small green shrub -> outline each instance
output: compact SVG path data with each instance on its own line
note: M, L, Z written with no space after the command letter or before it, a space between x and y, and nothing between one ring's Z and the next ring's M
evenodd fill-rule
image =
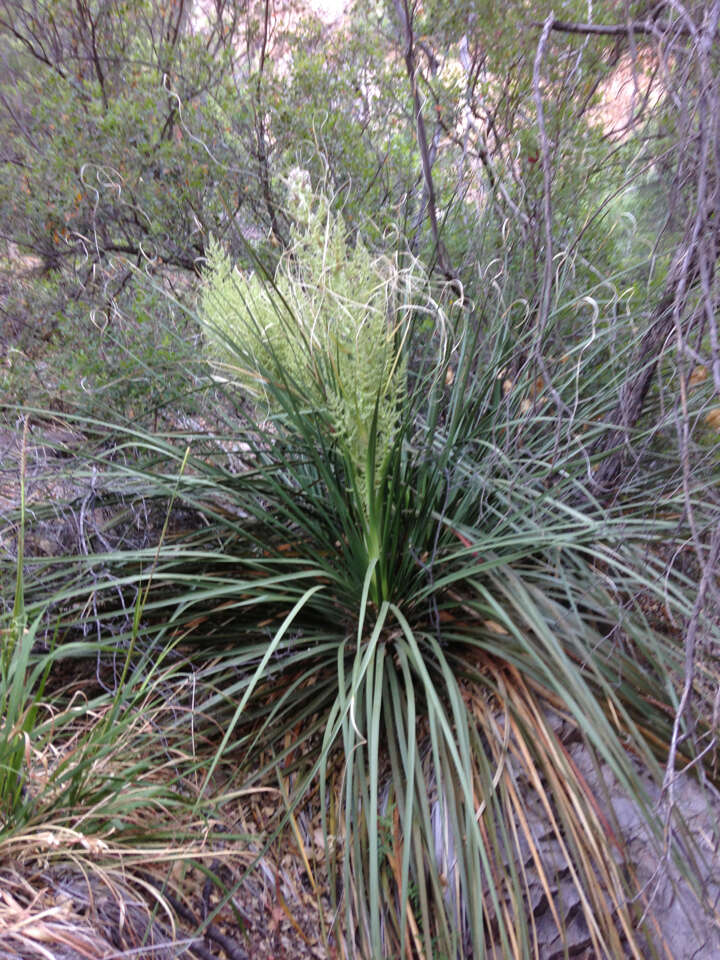
M0 389L16 403L52 407L58 412L75 410L94 417L112 416L137 417L174 404L174 412L193 403L189 399L188 369L197 366L197 342L200 338L199 326L183 312L176 309L167 294L168 280L160 274L152 286L131 275L116 298L99 305L100 291L90 285L73 289L58 271L45 275L28 274L12 278L3 308L17 319L17 332L10 331L0 366ZM171 281L187 288L192 284L177 270Z

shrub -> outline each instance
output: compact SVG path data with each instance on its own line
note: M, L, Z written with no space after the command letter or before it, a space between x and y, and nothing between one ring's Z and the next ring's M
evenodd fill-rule
M617 353L607 347L613 332L594 328L549 369L553 392L535 370L512 375L513 336L507 306L489 290L481 318L466 309L451 320L437 307L431 327L418 282L387 259L345 247L341 222L299 182L308 215L297 230L292 254L282 260L274 281L235 276L217 249L202 298L211 353L224 372L229 396L243 395L227 437L164 437L128 431L138 456L115 476L105 462L107 485L129 484L136 496L165 499L177 483L177 496L205 518L202 527L154 553L122 552L78 559L92 574L100 621L112 617L114 592L153 583L144 610L144 642L169 628L198 647L204 694L196 708L224 731L200 794L209 789L218 763L231 757L246 788L275 770L290 786L288 819L309 796L318 801L339 937L351 955L540 955L539 913L567 951L576 925L599 956L643 955L654 933L642 920L648 896L635 872L608 794L623 793L657 840L661 832L649 805L649 785L661 783L683 655L666 621L654 622L645 614L657 594L670 617L688 617L693 604L688 584L672 578L662 586L652 541L676 529L675 499L665 494L660 466L621 501L603 509L588 492L589 450L618 394ZM241 450L242 469L230 468L228 442ZM692 762L695 741L684 737L682 762ZM180 479L174 482L172 464L183 462Z

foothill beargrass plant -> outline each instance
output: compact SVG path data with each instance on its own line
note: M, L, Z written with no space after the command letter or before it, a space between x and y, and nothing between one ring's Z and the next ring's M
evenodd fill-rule
M534 330L514 324L516 303L505 302L501 285L489 281L473 303L434 285L411 257L379 256L349 242L342 218L298 171L289 187L296 223L291 247L273 273L239 274L218 246L213 247L199 302L214 386L232 410L226 434L189 437L116 427L117 449L94 464L116 492L125 486L148 502L175 494L203 523L153 550L101 552L76 561L94 576L99 626L117 620L116 592L143 591L143 649L156 650L168 636L190 651L201 681L195 707L222 730L196 804L211 793L218 764L233 761L239 786L252 787L281 769L292 787L287 799L290 820L310 797L319 807L337 944L347 956L541 956L541 914L568 950L575 915L597 956L648 956L658 935L645 915L652 894L637 877L612 800L628 796L647 828L648 843L663 844L651 787L661 783L684 660L672 627L692 613L692 593L681 577L666 577L654 544L677 530L677 499L662 465L611 503L600 503L592 486L592 442L603 430L618 393L621 345L612 326L598 323L606 284L557 306L547 326L589 305L593 324L549 364L540 362ZM77 619L81 586L66 592L66 620ZM116 643L127 642L139 623L115 634ZM689 736L680 763L694 760ZM119 461L116 450L133 448L133 458ZM661 600L662 624L648 613Z

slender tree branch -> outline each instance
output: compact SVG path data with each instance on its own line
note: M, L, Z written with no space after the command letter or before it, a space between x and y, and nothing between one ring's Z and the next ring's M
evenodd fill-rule
M543 176L543 210L545 254L541 298L537 321L538 332L541 336L547 322L552 288L552 271L553 259L552 226L551 181L552 176L550 152L546 130L542 97L540 86L540 71L545 49L554 21L554 15L550 13L545 22L537 48L533 70L533 87L541 152Z
M412 92L414 117L418 147L420 154L427 210L439 265L442 272L448 280L457 281L457 275L451 265L440 236L437 214L436 198L432 173L432 162L422 110L422 104L417 79L418 69L415 56L415 41L412 23L412 14L408 6L407 0L394 0L395 7L404 35L404 58Z
M653 20L635 21L625 24L608 25L588 23L582 23L554 20L552 26L553 31L573 34L615 37L633 34L639 34L659 36L672 31L679 35L690 35L691 31L688 27L674 23ZM538 28L544 27L544 23L534 21L532 25Z
M265 0L264 5L263 28L259 63L256 83L254 111L259 174L265 206L270 220L271 231L276 240L283 246L287 246L287 240L280 225L277 214L277 208L272 194L269 169L269 158L262 100L262 87L269 34L270 6L270 0Z

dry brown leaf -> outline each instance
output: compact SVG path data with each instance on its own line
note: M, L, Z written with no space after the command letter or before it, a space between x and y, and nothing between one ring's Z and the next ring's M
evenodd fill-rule
M692 388L705 381L708 376L708 369L703 365L698 365L693 371L689 379L688 386Z
M704 421L713 429L720 431L720 407L716 407L707 414Z

